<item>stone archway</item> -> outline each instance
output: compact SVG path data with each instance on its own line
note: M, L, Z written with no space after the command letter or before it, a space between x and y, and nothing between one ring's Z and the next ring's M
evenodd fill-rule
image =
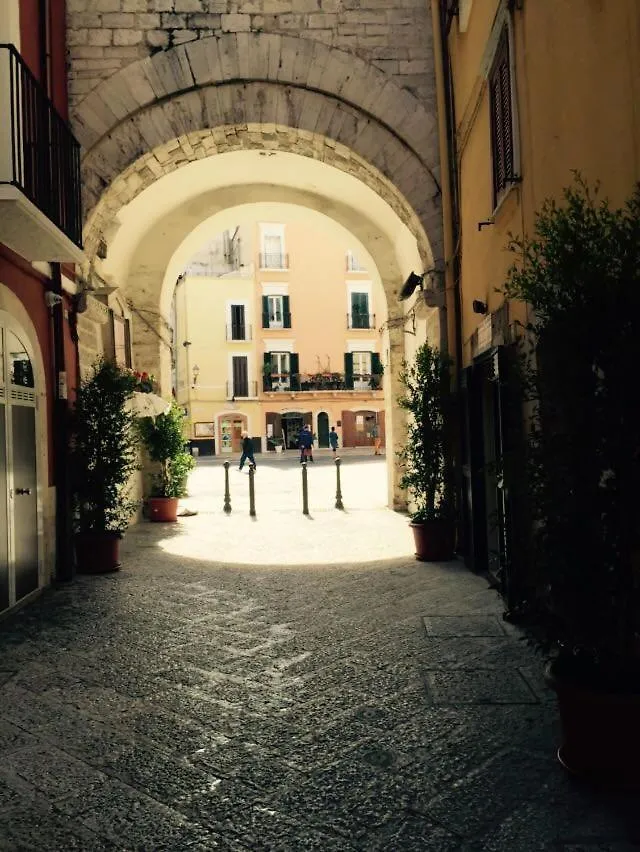
M82 164L85 214L85 249L90 267L102 274L97 249L106 246L110 258L122 243L121 214L176 175L207 165L199 190L156 215L152 226L166 237L158 243L149 231L130 241L128 265L114 279L130 299L141 366L166 374L166 294L171 286L172 259L189 231L207 218L243 204L280 200L321 212L350 231L374 262L393 314L403 314L395 302L400 285L411 269L428 269L442 262L442 232L438 142L435 116L427 110L421 100L380 69L353 54L301 36L266 33L227 33L176 46L133 62L110 76L75 106L71 121L84 149ZM281 187L271 176L274 161L295 155L306 164L299 172L306 175L315 163L332 175L340 173L343 189L325 192L322 179ZM229 155L255 153L277 155L254 179L219 180L220 163ZM405 350L402 326L389 325L390 375L387 409L390 436L402 418L389 404L399 393L398 377ZM367 189L372 203L351 204L350 188L356 185ZM402 505L396 470L390 489L395 506ZM373 199L385 206L384 216L372 216ZM173 226L174 218L184 222L179 235ZM395 429L396 444L403 430Z
M135 163L146 157L145 166L156 178L168 160L188 161L202 131L214 131L206 145L211 153L259 144L287 150L283 129L293 129L295 152L340 162L348 172L362 162L395 188L427 235L434 259L442 253L442 235L438 140L435 114L428 112L420 100L379 69L356 56L303 37L256 33L230 33L184 44L131 63L104 81L77 105L72 114L73 127L85 151L82 166L85 211L95 223L101 214L94 210L109 187ZM143 175L130 175L125 195L144 183ZM87 250L92 253L92 228L86 238ZM319 145L319 139L328 140L329 145Z

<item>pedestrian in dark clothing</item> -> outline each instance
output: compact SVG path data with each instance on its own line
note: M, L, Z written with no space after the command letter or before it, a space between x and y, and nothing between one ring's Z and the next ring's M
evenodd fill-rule
M332 426L329 435L329 442L335 456L337 450L339 441L337 432L335 430L335 426Z
M256 467L254 456L253 444L252 440L249 436L247 431L243 431L242 435L243 439L242 444L242 453L239 465L239 470L242 470L245 462L247 460Z
M300 464L306 460L313 462L312 450L314 437L309 426L305 426L301 431L299 437L299 446L301 453Z

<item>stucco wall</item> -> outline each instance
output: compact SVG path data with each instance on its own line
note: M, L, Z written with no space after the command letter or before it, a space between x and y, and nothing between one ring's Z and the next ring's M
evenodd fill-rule
M577 169L592 186L600 180L603 193L615 203L622 203L640 177L640 130L638 106L640 102L640 7L635 0L624 0L611 4L593 0L564 0L560 2L526 3L512 14L517 116L516 143L519 147L521 183L515 185L495 212L492 203L491 150L488 89L481 70L493 22L500 5L499 0L473 0L467 32L461 33L455 20L449 38L454 76L461 182L463 329L467 362L471 356L468 340L483 318L472 311L472 299L486 301L492 311L503 301L496 289L501 286L513 257L504 250L510 234L531 233L535 212L547 197L561 198L562 189L572 183L572 171ZM524 318L521 306L511 306L511 318ZM478 223L492 218L495 223L478 231Z

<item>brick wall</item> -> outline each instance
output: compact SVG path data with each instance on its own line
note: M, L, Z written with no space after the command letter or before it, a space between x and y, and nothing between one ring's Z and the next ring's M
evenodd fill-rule
M435 109L435 98L432 80L432 49L431 20L428 0L67 0L69 83L72 104L77 103L101 81L132 62L173 46L202 38L236 32L265 32L301 36L354 54L389 74L401 86L408 89L428 107Z

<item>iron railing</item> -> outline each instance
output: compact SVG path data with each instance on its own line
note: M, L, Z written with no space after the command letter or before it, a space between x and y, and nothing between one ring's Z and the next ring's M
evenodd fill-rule
M375 315L355 313L347 314L347 329L375 329L376 319Z
M245 323L233 323L226 326L226 341L252 341L252 326Z
M277 253L260 253L259 257L260 269L273 269L280 270L289 268L289 254Z
M383 376L379 374L354 374L348 377L341 373L316 374L294 373L265 375L263 379L263 391L281 392L294 391L298 392L317 391L372 390L381 390L383 386Z
M66 123L57 111L43 89L13 45L3 44L0 48L0 112L3 116L0 128L0 184L14 185L70 239L78 246L82 247L81 187L80 168L80 146ZM1 150L5 144L9 151Z
M229 400L234 399L253 398L257 397L258 391L257 381L249 380L245 382L238 382L228 381L226 384L226 398Z

